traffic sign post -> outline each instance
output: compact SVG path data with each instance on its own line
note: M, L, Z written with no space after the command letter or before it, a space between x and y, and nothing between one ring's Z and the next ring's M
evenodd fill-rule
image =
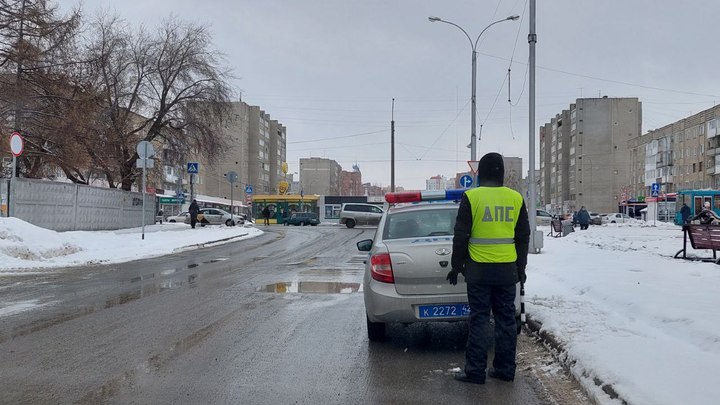
M233 195L234 183L237 181L238 177L237 173L233 171L231 171L226 174L227 179L230 184L231 203L230 207L231 219L234 223L233 215L235 214L234 211L234 202Z
M459 181L459 185L463 188L469 188L473 183L473 177L469 175L464 175L460 177Z
M189 175L190 187L190 201L194 200L194 175L199 173L199 163L197 162L188 162L186 166L186 170Z
M662 186L658 183L653 183L651 186L651 195L652 197L656 197L655 200L655 214L653 218L653 224L655 227L658 213L658 198L660 190L660 186Z
M10 144L11 152L13 156L12 161L12 173L10 177L10 181L11 183L17 174L17 157L21 155L23 151L24 147L24 141L20 133L16 131L11 134L10 140ZM11 213L10 194L13 187L11 185L8 189L8 202L7 200L8 218L14 213Z
M151 142L143 140L138 143L136 149L139 158L136 162L136 167L142 168L143 172L142 181L142 234L141 239L144 240L145 218L145 210L146 184L147 180L146 169L154 167L154 160L150 158L154 155L154 148Z

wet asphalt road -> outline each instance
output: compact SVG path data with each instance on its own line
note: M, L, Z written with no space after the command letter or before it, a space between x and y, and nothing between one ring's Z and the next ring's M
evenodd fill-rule
M467 325L459 323L390 327L388 342L369 344L366 335L361 282L364 255L356 250L355 241L373 237L374 228L306 227L273 227L259 238L120 265L65 269L48 275L0 277L1 302L38 306L30 310L0 317L0 403L224 404L365 403L542 404L552 402L531 373L520 369L514 384L490 380L482 386L454 382L450 369L462 366Z

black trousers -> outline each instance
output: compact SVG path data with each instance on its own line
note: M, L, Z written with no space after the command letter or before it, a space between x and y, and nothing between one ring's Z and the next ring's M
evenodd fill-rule
M515 307L516 285L487 285L466 279L468 296L471 312L469 318L469 334L466 347L465 360L465 373L473 378L485 379L487 364L487 354L490 344L488 333L491 308L495 321L495 331L494 336L495 352L493 367L498 375L509 378L514 378L516 367L517 326L515 318Z

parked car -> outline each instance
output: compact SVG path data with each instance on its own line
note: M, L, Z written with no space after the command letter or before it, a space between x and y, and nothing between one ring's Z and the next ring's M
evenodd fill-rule
M383 215L373 239L367 239L357 242L358 250L368 252L363 279L363 289L368 337L370 341L382 340L386 332L386 325L390 323L447 322L466 320L470 311L465 284L460 274L457 285L450 285L446 278L452 253L454 228L457 215L458 204L453 202L433 202L394 206L388 209ZM519 294L515 306L519 309Z
M168 216L165 221L172 223L181 222L185 222L185 221L187 217L189 223L189 212L185 211L175 215Z
M590 218L590 224L593 225L601 225L602 223L602 221L601 216L605 214L600 214L592 212L589 212Z
M539 226L549 226L553 217L551 214L546 211L538 209L536 211L536 224Z
M237 224L243 224L244 220L243 216L237 215L232 215L228 212L217 208L203 208L199 210L198 221L201 226L209 225L220 225L224 224L228 226L233 226ZM188 215L185 220L185 223L190 224L190 216Z
M290 217L286 219L287 224L290 225L303 226L308 225L315 226L319 224L320 222L317 214L309 212L294 212Z
M383 210L375 205L360 203L345 203L341 207L339 224L345 224L348 228L352 228L356 225L377 225L380 221L383 215Z
M635 221L635 219L626 214L622 213L611 213L603 215L601 220L602 224L615 223L623 223L633 221Z

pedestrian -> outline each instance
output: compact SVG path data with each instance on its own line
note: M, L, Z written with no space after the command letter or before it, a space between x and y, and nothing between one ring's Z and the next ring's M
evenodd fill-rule
M590 222L590 215L589 213L583 205L577 213L577 222L580 226L581 231L582 230L587 230L589 226Z
M286 209L283 208L282 211L282 218L283 224L284 226L288 226L288 221L287 223L288 215Z
M502 156L497 153L488 153L479 161L478 170L479 187L465 191L461 199L454 229L453 248L451 259L452 269L446 277L451 284L456 285L458 274L462 273L465 279L470 310L468 322L469 332L466 346L464 371L454 375L456 380L478 384L484 384L486 376L505 381L514 381L516 367L517 326L515 312L516 282L524 283L530 234L528 214L523 198L518 192L503 186L504 166ZM492 367L486 371L489 343L485 336L491 310L495 321L494 347L495 353Z
M691 216L691 211L689 207L686 203L683 203L683 205L680 211L681 215L682 224L685 224L689 222L690 214Z
M265 206L262 211L262 213L264 220L264 225L267 226L269 225L270 211L269 207L267 206Z
M706 201L704 203L702 211L690 219L690 223L695 220L699 220L700 224L707 225L714 223L712 222L720 223L720 218L711 208L710 202Z
M574 229L578 223L578 212L574 210L572 218L572 223Z
M197 220L199 212L199 207L195 199L194 198L190 205L188 211L190 215L190 220L191 228L193 228L194 230L196 223L197 225Z

